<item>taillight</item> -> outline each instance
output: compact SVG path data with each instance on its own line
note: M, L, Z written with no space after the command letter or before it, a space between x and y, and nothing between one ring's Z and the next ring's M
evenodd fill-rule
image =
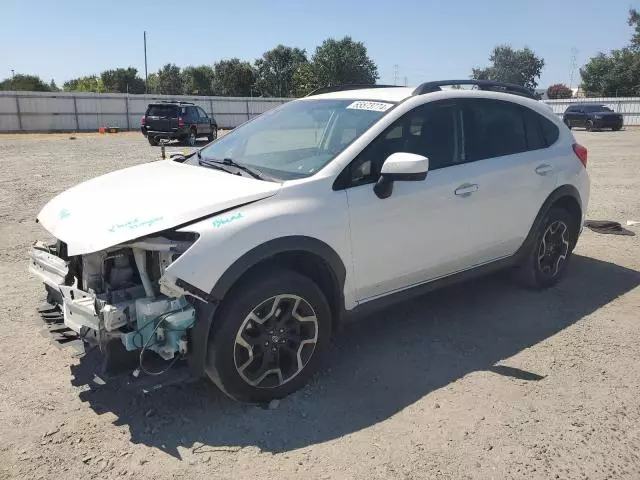
M178 127L183 127L185 126L184 119L181 117L179 117L178 120Z
M145 126L146 122L146 116L142 116L141 119L141 126Z
M572 146L575 153L585 168L586 168L587 162L588 153L587 149L583 146L577 143L576 143L572 145Z

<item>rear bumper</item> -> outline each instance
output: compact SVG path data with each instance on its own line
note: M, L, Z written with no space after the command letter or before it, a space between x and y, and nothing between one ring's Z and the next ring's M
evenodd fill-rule
M141 132L144 136L149 137L154 137L160 139L177 139L187 135L188 132L184 130L166 131L149 130L145 127L141 127Z

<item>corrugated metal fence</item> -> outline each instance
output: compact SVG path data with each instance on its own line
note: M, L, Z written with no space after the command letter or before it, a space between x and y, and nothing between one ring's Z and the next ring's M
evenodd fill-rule
M140 120L150 102L161 100L176 100L192 102L214 116L220 128L233 128L251 118L288 101L290 99L269 98L184 96L105 94L72 92L24 92L0 91L0 132L44 132L67 131L95 131L100 127L118 127L123 130L136 129L140 127Z
M0 91L0 132L96 131L101 126L132 130L139 128L141 118L149 102L161 100L177 100L193 102L215 117L220 128L232 128L255 116L290 100L286 98L262 98L147 95L106 94L66 92L22 92ZM584 102L605 104L615 111L624 114L624 125L640 125L640 97L633 98L600 98L556 100L545 100L559 117L571 103Z
M616 112L623 114L623 121L625 125L640 125L640 97L628 97L622 98L607 97L603 98L580 98L557 100L545 100L544 102L551 106L554 112L561 117L568 106L573 103L592 103L606 105Z

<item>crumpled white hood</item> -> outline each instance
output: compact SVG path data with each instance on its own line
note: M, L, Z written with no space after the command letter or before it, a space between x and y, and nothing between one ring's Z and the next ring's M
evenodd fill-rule
M168 160L140 165L117 171L86 181L58 195L45 206L38 216L38 221L53 235L67 244L69 256L91 253L137 238L168 229L226 209L274 195L280 189L280 184L230 174L214 169L183 164Z

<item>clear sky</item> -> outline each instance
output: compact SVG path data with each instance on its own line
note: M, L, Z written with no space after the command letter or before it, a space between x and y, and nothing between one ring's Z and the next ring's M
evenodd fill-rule
M394 83L394 66L398 64L399 84L407 77L410 85L434 79L468 78L472 67L486 65L492 48L497 44L508 43L517 48L528 46L546 61L539 86L570 81L572 49L577 49L577 66L598 52L621 47L628 42L632 31L626 24L628 7L640 5L636 0L393 0L270 0L195 1L173 0L124 1L50 0L0 0L0 80L11 75L11 71L40 75L47 83L52 77L59 85L71 78L112 68L135 66L144 77L143 30L147 31L148 68L150 74L169 61L181 66L213 63L221 59L235 57L252 61L279 43L306 49L310 55L325 38L349 35L367 46L369 54L378 65L381 83Z

